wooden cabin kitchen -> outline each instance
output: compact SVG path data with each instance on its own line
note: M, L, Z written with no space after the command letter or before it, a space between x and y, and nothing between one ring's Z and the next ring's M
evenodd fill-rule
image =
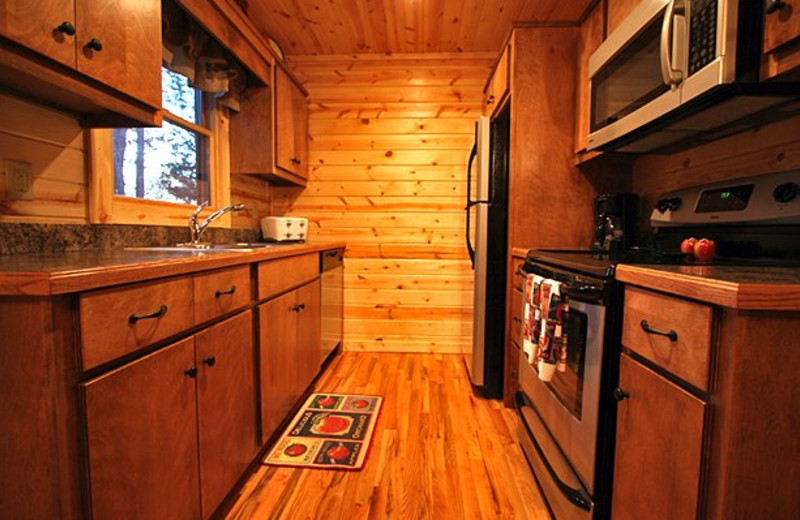
M484 519L593 520L790 520L800 512L800 66L800 0L0 0L0 398L0 520Z

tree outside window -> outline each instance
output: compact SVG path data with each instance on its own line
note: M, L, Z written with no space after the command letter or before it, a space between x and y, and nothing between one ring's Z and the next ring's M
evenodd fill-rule
M126 128L113 130L114 195L178 203L196 204L209 198L209 153L211 132L206 126L203 93L190 86L187 78L162 67L162 84L164 120L162 128Z

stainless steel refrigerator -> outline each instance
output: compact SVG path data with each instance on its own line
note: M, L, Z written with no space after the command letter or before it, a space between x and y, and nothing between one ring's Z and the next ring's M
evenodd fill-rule
M466 363L472 385L486 397L502 398L503 385L507 245L509 137L510 133L510 111L508 106L492 119L483 116L477 121L475 143L469 159L467 176L466 235L467 248L472 264L474 276L474 303L472 351L466 355Z

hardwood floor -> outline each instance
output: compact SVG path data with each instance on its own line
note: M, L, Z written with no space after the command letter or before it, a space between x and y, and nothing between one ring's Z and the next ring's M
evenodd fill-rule
M365 467L359 472L284 468L261 466L245 484L237 501L227 516L227 520L264 519L345 519L368 518L439 519L518 518L550 520L549 514L516 439L516 418L513 410L504 408L501 401L487 400L473 396L461 355L344 353L335 360L316 385L317 391L379 394L386 397Z

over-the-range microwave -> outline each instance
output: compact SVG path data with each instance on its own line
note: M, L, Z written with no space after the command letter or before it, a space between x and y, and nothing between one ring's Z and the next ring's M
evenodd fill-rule
M615 150L625 152L653 152L668 151L717 139L763 123L800 113L800 83L758 82L765 0L643 0L603 43L589 59L590 124L587 149Z

